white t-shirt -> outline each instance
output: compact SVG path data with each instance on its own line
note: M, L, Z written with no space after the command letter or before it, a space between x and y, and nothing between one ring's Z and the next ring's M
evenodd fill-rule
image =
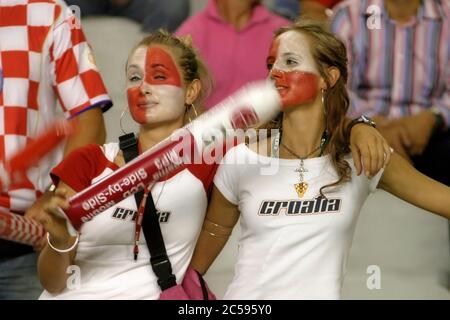
M80 231L81 235L75 259L75 265L79 267L81 282L79 288L73 288L75 273L71 269L72 277L68 282L72 284L72 288L68 288L58 295L52 295L45 291L39 299L159 299L160 289L149 262L149 253L143 232L140 236L139 254L136 262L133 257L136 205L134 197L129 197L83 224ZM191 259L197 238L201 229L207 205L207 191L214 175L215 165L193 165L156 184L151 191L158 213L162 232L166 248L177 282L181 282ZM104 145L104 154L99 146L92 145L81 148L68 156L52 173L56 180L60 179L77 191L105 177L118 168L113 162L119 150L117 142ZM96 177L91 180L89 176Z
M294 184L298 183L299 160L270 158L257 154L242 143L227 152L214 178L214 183L227 200L239 207L242 233L239 240L238 256L234 277L223 299L340 299L347 258L350 249L357 219L361 208L369 193L375 189L382 174L381 170L374 178L369 179L363 175L356 176L353 162L350 156L346 157L352 169L351 181L334 188L324 189L327 199L318 198L320 187L336 181L338 176L331 163L329 156L304 160L304 168L308 170L304 176L309 186L303 198L299 198L295 190ZM270 165L274 166L279 163L278 172L274 175L261 174Z

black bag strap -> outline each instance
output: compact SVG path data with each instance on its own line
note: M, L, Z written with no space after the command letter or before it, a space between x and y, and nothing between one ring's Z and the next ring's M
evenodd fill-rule
M158 279L158 284L162 290L165 290L176 285L176 278L172 271L172 267L166 251L166 249L160 226L156 208L150 191L149 191L146 202L142 225L143 232L150 252L150 263L154 272ZM138 142L133 132L119 137L119 146L122 151L126 164L138 155ZM143 190L135 194L136 205L138 209L144 195L144 191Z
M134 133L128 133L130 134L125 134L119 137L119 147L123 153L124 158L126 163L127 163L136 157L137 157L139 152L138 147L138 141Z
M202 276L199 272L195 270L196 273L200 282L201 287L203 296L203 300L209 300L209 297L206 285L206 283Z

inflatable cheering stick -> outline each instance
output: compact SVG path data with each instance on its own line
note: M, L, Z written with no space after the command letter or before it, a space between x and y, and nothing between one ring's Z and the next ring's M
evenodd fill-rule
M61 212L68 220L75 229L79 229L83 223L91 219L96 215L142 189L146 186L150 186L172 172L188 165L202 156L211 136L218 132L225 133L231 129L244 129L263 124L275 117L279 113L281 103L279 95L272 83L264 81L252 83L244 87L211 109L152 148L146 151L110 175L84 190L69 199L70 207ZM76 231L68 224L71 234Z
M32 219L23 217L17 214L0 212L0 238L24 244L32 246L38 246L45 234L45 231L42 225Z

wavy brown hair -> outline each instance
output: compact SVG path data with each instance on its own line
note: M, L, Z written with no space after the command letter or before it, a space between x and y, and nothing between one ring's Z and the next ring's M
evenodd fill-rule
M308 38L310 47L317 69L327 84L327 88L324 95L324 106L326 114L325 121L325 126L330 139L326 150L330 153L333 165L338 173L339 179L334 183L324 186L320 190L321 196L324 196L323 189L335 186L350 180L351 172L350 166L346 160L344 160L344 156L350 152L346 122L345 116L349 106L349 99L346 86L348 76L347 67L347 57L345 45L337 37L327 30L325 25L302 17L302 19L289 26L283 27L277 30L274 36L275 38L284 33L290 31L300 32ZM338 69L340 73L340 77L332 87L327 70L330 66ZM281 130L282 124L282 113L267 128L272 129L276 128Z

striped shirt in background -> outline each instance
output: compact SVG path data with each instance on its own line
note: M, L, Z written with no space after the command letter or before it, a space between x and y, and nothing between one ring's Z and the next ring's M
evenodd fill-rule
M352 117L364 114L371 116L376 114L391 118L397 118L414 114L435 105L444 117L447 129L450 124L450 8L448 0L423 0L416 16L407 24L399 25L389 17L382 0L349 0L341 3L334 10L334 15L331 22L331 30L345 42L349 59L349 80L348 84L351 103L349 112ZM367 9L373 5L380 11L378 26L373 11Z

